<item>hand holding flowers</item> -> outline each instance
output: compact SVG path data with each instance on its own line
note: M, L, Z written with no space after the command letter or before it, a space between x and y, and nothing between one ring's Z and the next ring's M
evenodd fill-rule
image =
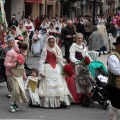
M76 64L89 65L90 64L90 60L88 56L86 56L82 61L78 60L76 60L75 64Z
M63 67L63 72L62 70L63 74L63 75L70 76L74 75L73 74L72 67L68 64Z

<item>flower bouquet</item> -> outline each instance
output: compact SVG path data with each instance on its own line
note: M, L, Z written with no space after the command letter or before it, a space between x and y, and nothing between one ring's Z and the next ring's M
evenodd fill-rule
M18 54L16 58L16 67L15 68L11 68L13 69L11 70L14 76L19 77L23 76L24 72L24 66L23 66L25 61L24 57L20 54Z
M63 67L63 72L62 70L63 74L63 75L68 76L72 76L73 74L72 67L68 64Z
M36 36L34 36L33 39L34 42L37 42L38 41L38 37Z
M89 65L90 64L90 60L88 56L86 56L84 60L84 64Z
M24 64L25 60L23 56L24 55L18 54L16 58L17 65L20 66Z

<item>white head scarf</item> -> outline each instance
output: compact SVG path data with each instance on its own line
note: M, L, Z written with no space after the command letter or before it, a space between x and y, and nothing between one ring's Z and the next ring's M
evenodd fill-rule
M61 50L58 46L56 42L56 38L53 36L49 36L47 39L46 43L45 48L46 49L54 54L55 54L56 57L58 61L63 61L66 60L62 57L62 53ZM54 39L55 41L55 45L52 49L48 44L48 40L50 39Z

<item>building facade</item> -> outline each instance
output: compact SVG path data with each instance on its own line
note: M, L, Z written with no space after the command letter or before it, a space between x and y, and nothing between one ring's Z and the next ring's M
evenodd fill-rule
M61 2L60 4L59 0L19 0L19 3L18 0L4 0L5 3L4 6L6 14L7 20L10 20L12 15L15 14L16 14L17 21L18 20L20 20L24 15L26 18L29 17L27 16L32 14L34 19L38 16L44 15L48 15L50 17L55 17L57 15L59 18L61 15ZM93 1L95 0L69 0L73 2L67 2L64 4L63 5L62 11L62 15L67 16L71 18L74 18L75 16L82 15L88 15L92 16L93 12ZM120 4L118 0L96 0L95 8L95 14L101 14L113 16L116 12L116 8L118 8Z

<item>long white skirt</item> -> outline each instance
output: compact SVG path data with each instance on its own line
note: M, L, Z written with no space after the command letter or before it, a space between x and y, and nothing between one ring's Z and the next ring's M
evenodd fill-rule
M35 56L36 54L39 55L41 50L40 41L39 40L35 42L32 44L32 51Z
M67 104L65 105L70 105L70 101L71 103L73 99L72 98L71 94L68 89L66 82L64 78L61 74L61 69L60 65L57 64L55 69L52 68L49 64L45 64L44 66L45 70L45 77L44 79L40 81L39 90L40 102L41 100L40 105L42 107L51 107L55 108L56 107L60 107L60 102L63 101Z
M116 38L110 33L109 34L110 46L111 49L115 49L115 45L114 47L113 43L116 42Z
M29 91L28 95L29 93L29 102L31 102L33 106L34 105L39 105L40 103L40 101L38 93L38 88L35 88L34 94L31 89L32 88L28 88L28 93Z
M12 76L14 77L9 77L7 78L8 88L10 92L11 96L11 98L10 98L12 102L16 102L16 101L24 103L29 101L28 100L25 94L24 84L23 79L23 77L18 77Z

